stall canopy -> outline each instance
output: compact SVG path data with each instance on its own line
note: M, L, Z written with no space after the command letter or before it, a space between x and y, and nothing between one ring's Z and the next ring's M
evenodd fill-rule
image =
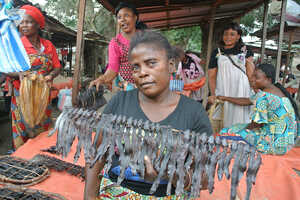
M146 23L150 28L167 29L185 27L197 25L204 21L208 21L213 8L216 8L214 18L216 20L222 20L238 18L242 16L246 13L259 6L263 4L264 0L166 0L162 1L146 0L142 1L134 0L126 0L123 2L128 2L134 4L137 8L140 14L140 20ZM107 9L113 13L117 5L118 5L119 1L115 0L96 0L100 3Z

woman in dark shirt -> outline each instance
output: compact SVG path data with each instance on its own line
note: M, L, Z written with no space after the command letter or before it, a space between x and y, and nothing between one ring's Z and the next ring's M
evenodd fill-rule
M200 133L206 132L209 136L213 133L207 116L201 104L182 95L179 95L169 90L169 86L170 74L175 62L172 49L166 38L156 32L145 31L137 33L131 40L129 52L129 60L133 68L133 75L137 88L131 91L121 92L114 96L105 108L104 113L120 114L129 117L146 120L164 125L170 125L175 129L184 130L188 129ZM111 181L116 181L119 172L118 168L119 162L117 153L114 158L114 162L112 167L109 171L108 177L99 179L98 176L105 165L105 159L97 163L91 169L87 163L86 170L85 199L95 199L99 193L100 183L101 181L101 187L100 198L104 199L109 196L112 198L118 197L122 199L153 199L154 195L160 199L187 199L187 195L176 196L166 197L167 181L162 180L156 192L151 196L149 193L151 186L151 181L158 175L149 161L145 159L146 170L145 179L140 178L139 175L132 175L130 169L126 169L126 179L122 182L120 186L110 187L107 191L105 186L111 184ZM185 189L188 190L191 183L190 172L186 173ZM174 187L172 193L174 195Z

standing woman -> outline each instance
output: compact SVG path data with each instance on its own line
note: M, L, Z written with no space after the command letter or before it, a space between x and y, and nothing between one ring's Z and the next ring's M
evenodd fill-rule
M253 58L253 54L244 44L241 38L242 32L240 26L236 23L231 23L226 25L223 32L223 37L221 43L221 47L213 51L210 60L208 74L209 80L210 96L208 100L210 103L214 103L216 99L216 96L241 97L250 97L251 93L252 93L249 82L248 77L251 77L254 70ZM224 127L227 127L237 123L249 123L250 111L250 106L242 106L230 103L231 102L224 102Z
M39 9L33 6L27 5L20 8L26 11L23 19L19 27L22 36L21 40L29 57L31 65L31 69L28 71L31 72L36 73L44 75L46 81L52 82L53 79L59 74L61 66L54 45L49 41L40 37L39 33L42 28L43 30L45 23L45 19L43 15ZM30 135L36 135L41 132L46 131L50 128L51 122L50 116L51 112L50 105L46 110L45 116L40 124L31 129L27 125L24 120L19 103L19 98L20 81L19 76L20 78L21 73L11 73L7 75L9 75L12 81L13 85L13 94L11 102L12 123L13 141L13 148L16 149L22 145L26 142L28 138L29 132L34 133Z
M146 28L144 24L140 27L141 22L138 22L138 17L139 15L137 9L132 5L127 3L121 2L116 9L116 16L118 25L121 31L117 36L110 41L108 53L109 55L108 67L105 73L90 83L90 86L96 85L97 89L101 84L105 84L110 88L113 80L119 75L119 79L122 83L121 87L125 87L122 89L128 90L133 89L134 81L132 77L132 70L131 66L128 61L128 54L130 41L133 35L136 33L137 29L144 29Z

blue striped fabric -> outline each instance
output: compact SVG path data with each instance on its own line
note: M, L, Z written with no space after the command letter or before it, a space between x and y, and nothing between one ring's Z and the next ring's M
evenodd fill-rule
M183 90L184 84L183 80L179 80L173 79L174 80L170 80L170 84L169 87L171 91L181 91Z
M25 71L30 69L30 62L28 56L22 43L18 32L13 20L17 19L17 15L13 15L9 16L6 11L5 7L6 6L2 4L0 8L0 72L8 73L12 72L16 72ZM0 6L2 1L4 0L0 0Z

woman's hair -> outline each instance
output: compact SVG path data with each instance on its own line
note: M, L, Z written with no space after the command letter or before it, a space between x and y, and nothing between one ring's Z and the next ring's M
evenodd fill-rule
M146 24L141 21L139 21L139 13L135 6L132 4L124 2L120 2L116 8L115 11L115 15L117 16L119 12L122 8L129 8L137 17L136 25L136 29L143 30L147 29L148 28Z
M244 44L242 38L242 33L243 35L241 27L236 23L235 22L231 22L231 23L225 25L225 26L222 32L222 38L220 42L220 43L223 47L225 44L223 40L223 36L225 31L231 29L235 31L237 31L238 35L240 35L240 38L237 44L238 48L242 48L240 47L244 46Z
M275 67L273 65L269 64L261 64L257 66L257 69L261 70L266 76L266 77L271 79L272 83L273 84L278 88L279 88L284 95L289 98L290 101L294 109L295 114L297 118L298 119L299 119L299 115L298 108L296 103L288 91L279 83L275 83L275 78L276 74Z
M174 52L172 47L169 43L167 39L161 33L153 31L139 31L141 32L137 32L132 38L130 42L130 44L129 55L130 55L133 49L140 44L147 44L154 45L160 48L161 49L165 50L167 55L168 59L174 58Z

